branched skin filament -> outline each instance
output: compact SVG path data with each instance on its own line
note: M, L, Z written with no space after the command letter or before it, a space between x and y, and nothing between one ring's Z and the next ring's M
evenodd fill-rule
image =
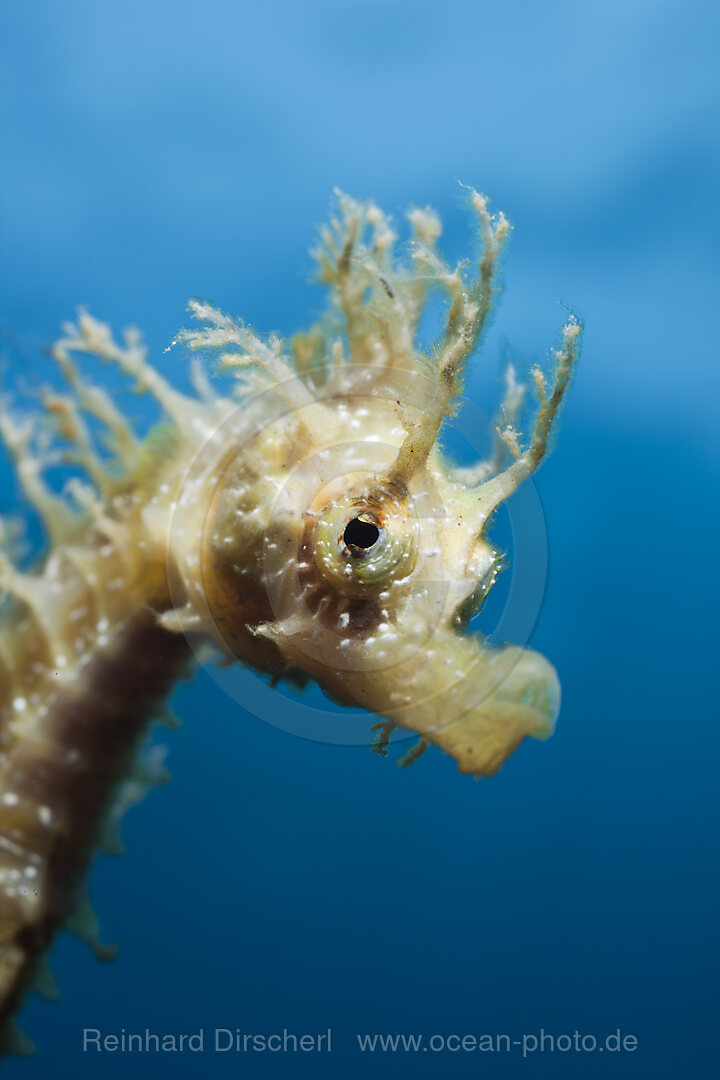
M436 250L441 224L431 209L410 211L411 243L406 261L395 258L392 223L376 206L340 195L316 256L331 299L327 317L286 344L273 334L266 339L205 302L190 302L199 328L182 332L174 344L211 357L231 381L214 385L200 365L195 368L196 397L182 395L150 365L138 331L126 331L122 340L84 311L52 350L68 389L45 393L43 422L22 419L8 400L0 401L0 432L15 461L19 482L48 529L48 555L34 571L19 571L11 557L11 530L6 523L0 536L0 588L5 598L0 626L0 1007L5 1018L17 1011L58 928L71 921L100 950L91 914L79 920L85 876L94 851L123 810L163 777L159 762L137 756L138 743L199 643L210 642L230 662L240 661L275 679L316 680L331 699L377 713L375 751L384 756L396 728L416 732L417 741L398 763L409 766L433 743L455 759L462 773L492 775L527 735L543 739L552 732L559 705L558 676L543 656L522 647L491 648L465 626L494 583L501 559L485 535L493 513L541 463L573 373L581 325L570 316L547 371L532 370L537 410L527 437L520 430L526 389L509 368L491 459L466 469L453 468L438 445L441 427L461 397L464 372L487 322L496 289L497 264L510 228L503 215L491 216L485 196L470 192L483 250L475 272L448 267ZM115 365L158 402L164 423L143 441L99 384L88 381L86 356ZM424 353L417 344L418 325L429 294L446 298L445 323L434 346ZM86 475L58 493L45 482L44 471L59 460L73 462ZM93 439L99 426L105 429L113 455L99 453Z

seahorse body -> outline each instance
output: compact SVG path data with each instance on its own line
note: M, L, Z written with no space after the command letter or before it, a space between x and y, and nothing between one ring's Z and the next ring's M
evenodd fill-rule
M491 775L527 734L544 739L552 730L559 705L558 677L546 659L524 648L491 649L465 627L495 581L500 559L484 533L494 510L539 465L573 369L580 328L574 317L566 324L550 382L536 369L538 408L532 435L523 447L517 427L524 393L510 370L493 459L468 470L453 469L437 445L439 429L461 394L464 365L474 349L491 309L497 260L509 227L503 215L491 219L484 196L471 194L484 245L476 278L445 266L436 251L440 222L430 209L410 212L413 237L408 265L395 261L390 221L375 207L342 197L317 257L332 299L328 318L291 342L289 353L275 336L266 340L205 303L190 304L202 327L177 338L192 350L220 350L220 367L237 377L224 397L198 371L196 399L179 394L149 365L136 331L117 344L107 327L83 312L53 349L70 389L66 395L47 393L45 405L57 444L88 476L59 497L43 481L48 437L2 408L0 430L15 458L21 484L48 526L48 557L34 572L19 572L5 554L0 563L0 584L9 595L0 630L0 1015L10 1017L22 1002L40 958L79 900L89 863L131 771L139 741L174 683L191 662L191 641L210 641L223 653L277 679L316 680L332 699L377 713L381 754L397 726L417 732L420 741L400 762L408 765L433 743L455 758L463 773ZM106 393L83 380L72 358L82 352L116 364L158 400L166 425L146 442L139 440ZM445 329L429 353L417 345L417 325L431 289L448 298ZM89 414L113 437L114 458L98 455L84 417Z

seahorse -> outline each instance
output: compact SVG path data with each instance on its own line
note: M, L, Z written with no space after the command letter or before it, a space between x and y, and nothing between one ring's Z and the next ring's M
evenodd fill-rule
M81 310L51 351L66 390L44 392L42 421L20 416L5 397L0 408L0 432L14 460L20 485L47 530L47 554L34 566L18 568L6 521L0 558L0 587L5 595L0 628L0 1016L9 1020L20 1008L59 929L79 920L88 868L108 826L149 782L137 750L176 681L192 669L198 642L210 642L224 659L299 685L314 679L332 700L377 714L375 751L384 756L397 728L416 732L417 742L398 762L407 767L433 743L473 776L491 776L526 736L544 739L552 732L559 706L559 683L553 666L536 652L518 646L492 647L467 625L495 583L502 558L486 535L493 513L541 463L574 370L582 328L570 314L546 372L533 368L536 412L528 438L519 429L526 389L510 367L490 460L460 470L442 452L439 437L444 421L460 404L465 369L487 324L498 289L498 265L511 225L478 191L468 194L482 243L479 261L450 268L437 251L442 223L431 208L409 211L410 241L399 255L391 221L376 205L336 193L335 209L315 254L330 300L323 320L287 341L261 334L207 303L194 300L188 306L198 325L172 342L196 354L194 396L178 391L150 364L139 331L129 328L118 341L108 326ZM162 423L141 439L108 392L87 377L82 356L115 366L160 407ZM444 323L431 347L421 347L418 327L431 295L444 299ZM58 461L74 463L78 474L58 493L44 474ZM199 360L212 355L226 380L213 384ZM80 931L94 941L92 917L86 917ZM96 445L101 430L110 449Z

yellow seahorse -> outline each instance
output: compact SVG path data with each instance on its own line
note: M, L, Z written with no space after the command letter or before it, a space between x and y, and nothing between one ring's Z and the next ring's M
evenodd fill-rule
M410 764L432 743L453 757L463 773L490 776L527 735L543 739L552 731L560 701L556 672L542 656L521 647L491 648L466 626L496 580L500 557L484 535L493 512L540 463L572 374L581 324L569 317L548 376L533 369L538 407L530 437L524 441L518 428L524 390L509 371L492 460L464 470L451 467L438 446L438 433L461 395L464 368L486 324L496 291L497 263L510 227L504 215L491 216L485 196L470 193L483 244L477 273L447 266L436 250L441 224L430 208L409 212L412 237L407 262L396 259L391 221L375 206L340 195L316 256L332 302L326 319L285 345L275 334L266 339L204 302L189 304L201 328L178 335L190 350L218 351L220 368L236 377L225 397L196 369L196 398L181 394L150 365L137 330L116 341L108 327L83 311L52 349L69 388L65 394L46 392L44 422L18 419L4 400L0 425L25 494L46 524L50 547L40 566L21 572L11 561L8 543L0 554L0 586L6 595L0 628L0 1016L11 1017L19 1007L55 934L78 911L88 866L107 820L125 800L139 741L193 656L192 642L209 641L224 654L276 679L315 680L333 700L378 714L376 749L383 753L396 726L418 733L418 743L399 763ZM76 362L81 353L112 363L157 400L165 422L149 439L140 440L106 391L87 380ZM446 297L446 324L431 350L420 350L417 327L430 293ZM55 493L42 474L59 457L79 464L86 477ZM112 457L97 452L93 439L100 425L112 441Z

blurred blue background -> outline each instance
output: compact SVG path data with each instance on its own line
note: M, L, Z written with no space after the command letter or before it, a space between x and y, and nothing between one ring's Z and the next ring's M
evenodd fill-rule
M124 825L127 854L95 865L91 890L107 938L120 941L119 960L108 969L68 935L53 950L61 1003L30 999L21 1019L40 1054L5 1064L7 1077L183 1076L354 1077L369 1076L708 1077L716 1071L719 967L717 584L719 315L717 5L689 0L442 2L289 3L4 0L0 57L2 136L0 311L6 384L34 363L79 302L118 327L132 321L144 328L158 366L184 381L183 361L162 351L185 320L184 301L199 294L265 328L292 332L322 306L307 254L335 184L398 215L410 204L433 203L445 220L444 250L454 259L468 253L468 217L456 180L487 190L516 225L505 270L506 293L468 395L491 411L502 337L532 360L554 340L567 302L586 319L585 347L554 455L537 479L549 527L551 566L545 605L532 642L558 666L565 694L558 732L548 744L525 744L495 779L474 784L437 751L405 773L361 748L332 747L292 737L246 714L204 673L174 696L185 730L168 736L172 783L130 813ZM334 1030L331 1054L82 1055L82 1029L191 1031L205 1025L259 1032ZM355 1032L540 1032L634 1033L639 1049L620 1054L359 1054ZM3 458L2 508L16 499L9 466Z

